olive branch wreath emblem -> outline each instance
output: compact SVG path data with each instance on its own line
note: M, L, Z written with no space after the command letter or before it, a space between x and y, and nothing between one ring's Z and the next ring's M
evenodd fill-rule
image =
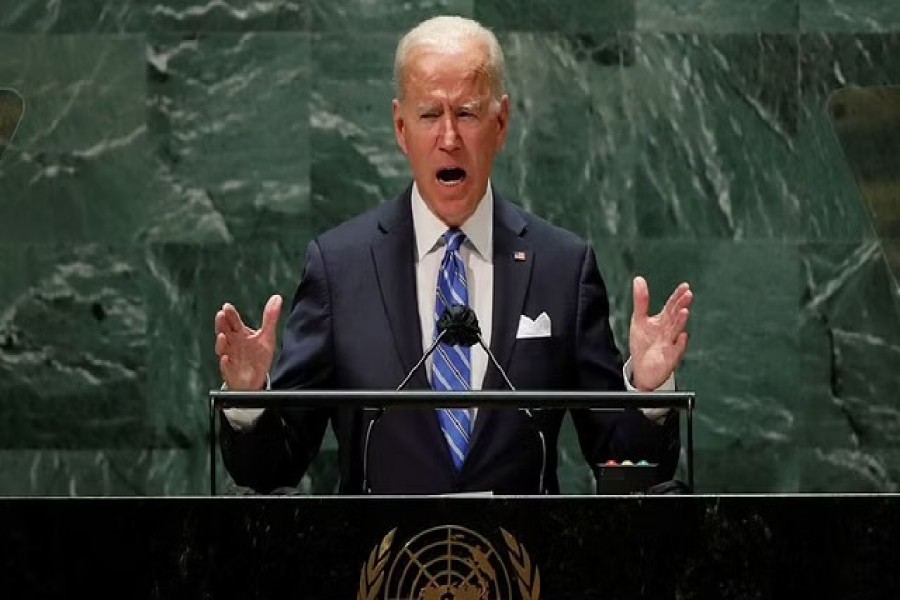
M373 548L368 559L361 569L360 578L360 585L357 597L357 600L375 600L384 582L384 570L388 562L390 555L390 549L396 529L396 527L386 534L381 543L377 546Z
M518 584L523 600L539 600L540 592L540 575L538 567L532 564L529 556L524 546L517 541L515 537L504 529L500 529L508 548L510 562L516 571Z
M523 545L510 533L500 527L501 533L507 546L509 560L515 571L519 590L523 600L540 600L540 575L538 567L532 564L529 554ZM366 562L361 569L357 600L375 600L384 583L384 572L390 558L390 550L397 528L394 528L385 535L380 544L373 548Z

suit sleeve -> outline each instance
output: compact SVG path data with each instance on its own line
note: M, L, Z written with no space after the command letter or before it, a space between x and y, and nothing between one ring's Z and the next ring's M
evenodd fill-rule
M237 431L228 424L227 419L221 419L221 447L224 464L236 483L250 488L259 493L268 493L280 487L296 487L319 450L331 413L325 409L267 409L249 431ZM319 245L315 240L308 245L304 272L294 297L291 311L282 338L282 345L273 371L272 390L333 389L333 347L331 307L327 274Z
M643 460L659 464L658 473L660 480L670 479L674 473L680 449L678 417L677 411L671 411L662 423L652 422L637 408L628 408L621 412L606 412L583 409L573 410L572 414L582 452L586 460L593 465L611 459L619 461L627 459L634 461ZM620 391L625 389L622 368L623 362L610 327L608 295L592 249L587 247L584 255L579 284L576 336L577 384L578 389L602 391Z

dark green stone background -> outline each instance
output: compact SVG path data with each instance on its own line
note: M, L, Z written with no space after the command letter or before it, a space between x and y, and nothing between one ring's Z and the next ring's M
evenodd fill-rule
M219 385L212 337L213 312L227 299L256 319L269 293L292 295L310 236L399 192L409 175L393 140L390 119L392 50L401 31L438 11L474 16L498 31L506 50L513 117L510 139L495 171L495 184L530 210L588 237L596 245L613 304L615 330L625 348L632 274L648 276L656 309L677 282L689 279L696 293L689 353L679 374L680 387L697 392L696 436L697 488L705 492L897 491L900 471L900 304L884 253L900 253L897 227L875 231L864 196L834 134L825 104L834 89L900 83L900 4L883 0L648 0L226 1L0 0L0 87L16 87L26 99L26 116L0 168L0 495L204 494L208 480L206 391ZM570 434L562 452L564 490L589 491L590 477ZM335 486L333 441L304 484L325 493ZM900 157L879 170L879 188L900 205Z

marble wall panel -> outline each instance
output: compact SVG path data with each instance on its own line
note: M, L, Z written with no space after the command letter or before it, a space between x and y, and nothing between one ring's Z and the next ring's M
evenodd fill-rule
M176 241L217 242L268 238L286 230L302 228L308 213L310 144L308 113L310 65L309 35L305 34L244 34L157 35L148 40L149 135L154 151L154 176L160 186L168 190L168 203L149 227L148 237L155 241L172 239Z
M514 33L501 36L507 58L508 88L511 106L510 129L504 150L497 160L493 180L499 190L528 210L586 237L634 235L633 192L633 175L635 156L633 132L627 123L622 68L624 57L629 51L628 40L617 34L569 35L538 33Z
M635 21L635 0L596 0L589 2L578 0L475 0L475 18L487 26L497 30L530 31L597 34L609 32L630 31L634 29Z
M880 0L799 0L799 22L801 30L805 32L895 32L900 30L900 12L894 4Z
M0 435L3 449L104 450L110 448L140 448L148 442L146 428L148 411L144 392L147 379L147 307L142 289L147 277L139 254L133 246L45 244L44 245L4 244L0 270L7 285L0 301Z
M152 450L142 449L111 449L61 450L50 448L0 450L0 496L128 496L143 495L148 489L143 483L150 475L146 458L152 454ZM173 492L181 491L170 485L175 480L170 478L166 485Z
M313 80L309 107L312 144L315 152L310 171L312 189L310 226L321 232L348 218L395 197L409 185L410 177L406 160L398 146L394 135L391 103L396 94L393 82L393 57L396 35L383 33L355 35L337 33L316 35L313 42Z
M796 31L798 24L798 2L789 0L765 0L758 2L748 3L737 0L636 0L637 29L641 31L663 32L723 34L754 32L779 33Z
M0 240L7 242L37 243L66 241L76 243L100 241L128 242L135 238L156 207L157 198L150 185L134 185L152 180L147 163L146 82L143 66L143 41L139 35L111 38L102 36L62 37L0 34L0 83L18 90L25 98L25 112L12 145L4 153L0 183Z
M636 38L634 66L625 70L628 92L626 105L639 142L636 178L636 206L639 235L650 237L695 237L719 239L792 239L798 235L798 182L795 177L798 161L795 145L797 126L797 42L794 36L758 34L719 36L640 34Z
M168 0L161 2L150 0L133 0L126 2L115 0L59 0L47 3L34 0L0 0L0 30L56 34L112 33L161 31L179 31L183 32L300 31L308 29L310 20L310 3L303 0L275 0L264 2L249 0L212 1L204 4L183 0Z
M900 444L900 407L896 369L900 355L900 294L895 280L889 272L880 244L873 239L857 244L808 244L801 247L804 284L803 302L801 306L801 346L803 363L800 395L807 418L803 422L803 444L809 452L803 467L804 488L825 491L829 489L879 491L896 491L900 465L896 461Z
M424 19L439 14L449 14L472 17L475 3L480 0L418 0L408 1L392 0L373 2L366 0L311 0L312 31L333 33L342 32L368 33L381 32L394 32L395 38Z

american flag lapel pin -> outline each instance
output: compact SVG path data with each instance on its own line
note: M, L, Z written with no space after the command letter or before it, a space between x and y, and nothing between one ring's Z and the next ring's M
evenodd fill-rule
M526 259L526 253L523 251L515 251L514 254L514 260L519 262L527 260Z

